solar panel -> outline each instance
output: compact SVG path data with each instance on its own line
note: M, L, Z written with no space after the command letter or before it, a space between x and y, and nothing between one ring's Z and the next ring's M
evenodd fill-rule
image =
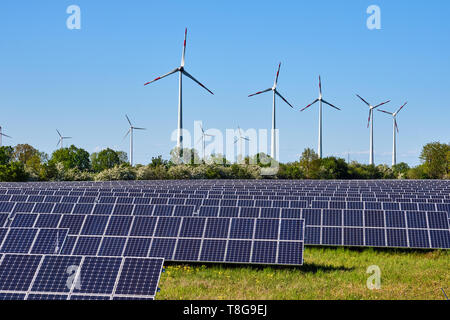
M85 299L90 300L105 299L154 299L162 270L164 259L160 258L114 257L70 256L56 255L39 255L5 254L0 261L0 300L74 300Z

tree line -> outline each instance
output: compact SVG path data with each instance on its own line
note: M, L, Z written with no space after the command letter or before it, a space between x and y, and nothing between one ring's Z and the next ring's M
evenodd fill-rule
M320 159L313 149L305 149L298 161L287 163L277 163L278 170L274 176L264 176L261 171L274 163L270 157L263 153L242 159L239 163L230 163L223 155L212 155L206 162L200 159L196 150L192 149L183 150L181 159L178 150L172 150L170 160L165 160L161 156L155 157L146 165L129 166L126 152L107 149L90 154L85 150L74 145L54 151L51 156L38 150L27 144L20 144L14 147L6 146L0 148L0 181L6 182L25 181L95 181L128 180L199 179L260 179L264 178L289 179L403 179L450 179L450 144L434 142L424 146L420 155L421 164L415 167L411 167L405 163L400 163L392 167L385 165L371 165L361 164L355 161L348 163L343 158L331 157Z

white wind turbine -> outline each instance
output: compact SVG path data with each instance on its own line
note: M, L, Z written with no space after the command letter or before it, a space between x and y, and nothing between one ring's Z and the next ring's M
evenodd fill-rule
M178 150L182 151L183 145L183 141L182 130L183 126L182 115L182 76L184 75L189 78L195 82L210 93L215 94L207 88L186 71L184 67L185 63L186 40L187 34L187 27L185 30L185 35L183 49L182 53L181 66L162 76L155 78L155 79L144 84L145 86L154 82L177 72L179 72L179 94L178 117L178 133L177 144Z
M239 138L236 138L234 142L234 144L237 144L237 142L240 142L240 149L241 155L240 155L243 161L245 159L243 154L242 154L244 151L244 145L245 141L250 141L250 139L249 138L242 135L241 129L238 125ZM239 156L238 157L239 159Z
M319 158L322 158L322 107L322 102L338 110L342 110L341 109L328 102L323 99L321 82L321 78L319 75L319 97L313 102L301 110L301 112L305 110L316 103L319 102L319 129L318 148L318 152Z
M146 128L144 128L134 127L129 118L127 115L125 115L130 127L125 136L124 135L124 140L129 134L130 136L130 165L133 166L133 136L134 130L146 130Z
M278 72L277 70L276 76L273 87L267 89L262 91L260 91L254 94L249 95L249 97L255 96L266 92L272 91L273 95L272 121L271 140L271 155L272 159L276 160L276 105L276 95L278 96L287 104L292 108L294 107L278 92L277 87L277 83L279 75L281 65L280 61L278 68Z
M63 147L63 141L66 139L72 139L72 137L66 137L62 136L62 134L56 129L57 132L59 136L59 140L57 144L57 147L59 144L60 148L61 150Z
M202 136L200 138L197 142L197 145L202 139L202 145L203 157L203 161L206 162L206 158L205 151L206 147L205 138L208 137L214 137L214 135L207 134L203 128L203 127L201 124L200 127L202 132Z
M393 142L392 161L392 166L395 166L396 164L396 135L399 131L396 119L396 117L401 110L407 105L407 102L405 102L399 109L399 110L394 113L383 110L378 110L378 111L391 115L393 119Z
M11 139L13 138L7 135L2 132L2 128L0 125L0 147L1 147L3 146L2 141L3 139L1 138L6 137Z
M379 107L390 102L390 100L387 101L379 104L375 106L373 106L360 96L356 94L356 96L364 102L369 108L369 115L367 128L368 126L368 129L370 124L370 155L369 164L372 165L374 164L374 154L373 133L374 119L373 110L374 110Z

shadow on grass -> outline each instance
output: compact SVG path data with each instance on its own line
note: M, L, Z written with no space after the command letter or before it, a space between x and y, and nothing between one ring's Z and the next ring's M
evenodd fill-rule
M355 269L342 266L321 265L313 263L306 263L301 266L282 266L276 265L236 264L205 263L199 263L193 262L187 263L165 262L165 267L172 266L186 266L197 267L199 268L205 266L208 268L229 269L234 270L241 269L245 269L253 271L258 271L260 272L265 270L270 269L274 271L293 271L305 273L310 273L315 274L319 272L328 273L326 272L345 271L349 272Z

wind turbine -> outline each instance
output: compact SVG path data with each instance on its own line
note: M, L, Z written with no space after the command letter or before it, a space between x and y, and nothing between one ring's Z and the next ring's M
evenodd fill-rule
M203 128L203 127L201 124L200 126L202 133L202 135L200 139L196 142L198 143L201 139L202 140L203 156L203 161L206 162L205 149L205 137L213 137L214 135L207 134Z
M136 130L146 130L146 128L144 128L134 127L129 118L127 115L125 115L130 127L125 136L124 135L124 140L130 133L130 165L133 166L133 131Z
M2 128L0 125L0 147L2 147L2 138L5 137L12 139L13 138L7 135L2 133Z
M396 117L401 110L407 105L407 102L405 102L399 109L398 111L394 113L383 110L378 110L378 111L391 115L393 119L393 145L392 162L392 166L395 166L396 164L396 133L400 132L399 131L396 119Z
M374 154L373 135L373 127L374 119L373 110L374 110L379 107L390 102L390 100L387 101L379 104L375 106L373 106L360 96L356 94L356 96L364 102L369 108L368 129L370 124L370 157L369 164L372 165L374 164Z
M186 71L184 67L185 63L186 40L187 36L187 27L185 30L184 44L183 47L181 63L180 67L179 67L164 75L156 78L155 79L144 84L145 86L161 79L177 72L179 72L179 93L178 116L178 133L177 144L178 150L182 151L183 145L183 139L182 130L183 126L182 115L182 76L184 75L189 78L195 82L210 93L215 94L211 91Z
M278 92L277 87L277 83L279 75L281 65L280 61L278 68L275 79L273 87L267 89L262 91L260 91L254 94L249 95L249 97L255 96L266 92L272 91L273 95L272 121L271 142L271 155L272 159L276 160L276 136L275 138L276 132L276 95L277 95L287 104L292 108L294 107Z
M318 152L319 158L322 158L322 103L324 103L335 109L340 110L342 110L341 109L328 102L323 99L321 82L321 78L319 75L319 97L313 102L301 110L301 112L302 112L311 106L318 102L319 102L319 133L318 148Z
M61 150L63 147L63 143L64 139L72 139L72 137L66 137L62 136L60 132L56 129L57 132L59 136L59 140L57 144L57 147L59 144L60 148Z
M236 138L234 142L234 144L238 144L236 143L240 141L240 147L241 155L240 155L244 161L244 155L243 157L242 152L244 152L244 147L243 143L246 143L243 141L250 141L250 139L249 138L242 135L241 129L238 125L239 138Z

